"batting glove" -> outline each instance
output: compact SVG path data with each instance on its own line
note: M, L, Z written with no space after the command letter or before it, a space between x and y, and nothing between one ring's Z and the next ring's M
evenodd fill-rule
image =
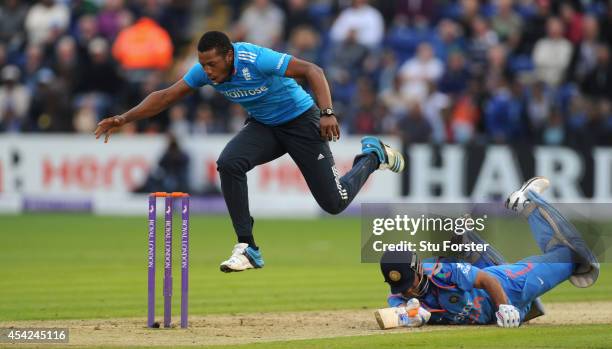
M498 309L496 313L497 321L498 326L506 328L518 327L520 324L520 314L517 308L512 305L505 304L501 304Z

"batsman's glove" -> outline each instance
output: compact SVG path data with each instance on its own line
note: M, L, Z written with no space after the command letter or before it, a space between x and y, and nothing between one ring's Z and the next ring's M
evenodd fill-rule
M498 326L506 328L518 327L520 324L520 314L517 308L512 305L506 304L501 304L498 309L496 313L497 322Z

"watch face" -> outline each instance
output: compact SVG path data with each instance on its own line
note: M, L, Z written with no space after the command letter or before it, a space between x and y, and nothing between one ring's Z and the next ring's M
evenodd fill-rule
M327 108L322 111L323 116L324 115L333 115L334 113L332 109L331 108Z

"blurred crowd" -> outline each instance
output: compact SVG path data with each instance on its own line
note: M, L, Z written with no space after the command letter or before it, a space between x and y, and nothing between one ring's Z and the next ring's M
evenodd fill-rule
M195 43L205 29L225 30L235 41L246 41L280 50L321 65L325 69L344 134L396 134L409 143L526 143L579 146L612 145L612 68L609 55L612 42L612 1L581 0L569 1L535 0L312 0L234 0L230 1L150 0L31 1L3 0L0 9L0 132L91 132L101 118L125 111L149 93L175 82L196 60ZM155 118L126 127L124 132L160 133L169 131L176 136L237 132L247 115L240 106L230 104L208 86Z

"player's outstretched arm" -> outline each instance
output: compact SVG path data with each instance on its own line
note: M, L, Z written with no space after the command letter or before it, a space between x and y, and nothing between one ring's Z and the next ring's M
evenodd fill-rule
M293 57L291 58L284 76L294 78L305 79L308 83L314 93L317 104L320 110L333 109L330 89L324 73L323 69L315 64ZM340 129L335 115L321 117L320 124L321 137L330 141L335 141L339 139L340 135Z
M139 104L125 113L104 119L98 123L95 134L97 140L103 134L106 136L104 142L107 143L112 133L116 132L119 128L127 123L138 120L151 117L160 113L174 103L191 93L192 89L185 83L183 79L181 79L171 86L165 89L153 92L150 94Z
M496 313L497 323L500 327L518 327L520 324L520 314L517 308L510 304L509 300L500 282L494 277L483 271L479 271L474 282L474 287L482 289L485 289L498 309Z

